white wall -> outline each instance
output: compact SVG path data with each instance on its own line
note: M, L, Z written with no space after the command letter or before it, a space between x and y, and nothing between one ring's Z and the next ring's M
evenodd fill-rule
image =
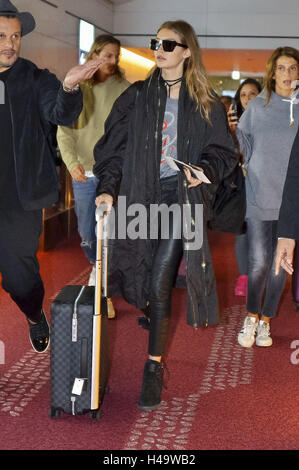
M40 0L11 0L20 11L30 11L36 19L37 26L34 32L23 38L21 55L32 60L40 66L48 68L62 79L69 68L78 62L78 19L67 14L66 10L118 36L124 46L147 47L150 36L154 35L162 22L169 19L184 19L193 25L196 33L205 36L199 38L202 48L223 49L273 49L281 45L299 46L299 39L286 39L281 36L299 36L299 0L132 0L127 3L113 5L109 0L48 0L59 8L55 8ZM252 36L249 38L224 38L227 36ZM276 39L260 37L262 36L280 36ZM95 34L101 34L103 30L97 29ZM212 35L222 36L216 38L208 37ZM142 36L125 36L129 34Z
M205 48L248 49L273 49L282 45L288 45L298 47L299 39L289 39L290 35L299 38L299 0L153 0L133 0L128 3L114 7L114 23L113 28L114 34L147 34L152 35L156 33L158 27L166 20L182 19L191 23L197 34L205 36L199 38L201 46ZM120 36L124 45L144 47L148 45L148 37ZM252 36L249 38L235 37L235 38L223 36ZM280 36L276 38L263 38L263 36ZM211 35L217 35L222 37L211 38ZM287 40L281 36L288 36Z
M78 36L79 20L76 18L67 14L66 10L110 32L113 27L113 9L111 4L98 0L49 0L53 4L58 6L58 8L54 8L46 3L39 0L12 0L12 3L21 11L28 11L32 13L36 21L36 29L22 40L21 56L31 60L42 68L46 68L55 73L61 80L70 68L78 63ZM95 34L100 34L104 31L97 29Z

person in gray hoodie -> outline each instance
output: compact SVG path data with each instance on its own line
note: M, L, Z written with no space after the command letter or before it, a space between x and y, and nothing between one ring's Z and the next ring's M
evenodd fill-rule
M249 103L236 129L236 134L245 157L247 209L246 213L247 229L249 242L247 316L238 337L238 343L244 347L251 347L255 341L258 346L271 346L273 341L270 335L270 320L275 317L278 305L285 283L286 273L281 271L279 275L275 275L275 261L274 257L277 243L277 225L284 184L292 146L298 129L299 117L299 101L296 97L297 93L292 87L292 82L298 79L299 73L299 51L291 47L279 47L272 54L267 63L264 89L256 98Z

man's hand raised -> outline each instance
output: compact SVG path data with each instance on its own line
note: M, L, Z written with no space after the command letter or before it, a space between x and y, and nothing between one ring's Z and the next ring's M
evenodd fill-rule
M82 65L78 65L70 69L66 75L63 83L65 88L70 89L74 88L81 82L90 79L103 64L107 62L107 59L101 58L102 59L90 60L86 64Z

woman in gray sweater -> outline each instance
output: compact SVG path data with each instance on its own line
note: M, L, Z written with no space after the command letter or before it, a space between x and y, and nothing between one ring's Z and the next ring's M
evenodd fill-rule
M281 271L279 275L275 275L274 257L277 239L277 224L282 197L283 188L292 146L297 132L299 120L299 105L292 84L299 77L299 51L290 47L280 47L273 52L267 64L264 90L253 100L249 103L241 118L236 130L241 150L245 155L247 211L246 215L249 244L248 271L248 291L247 308L248 314L245 319L243 327L238 336L238 343L244 347L251 347L255 341L258 346L272 346L272 340L270 333L270 320L275 317L278 305L285 283L285 273ZM261 301L265 292L264 302Z

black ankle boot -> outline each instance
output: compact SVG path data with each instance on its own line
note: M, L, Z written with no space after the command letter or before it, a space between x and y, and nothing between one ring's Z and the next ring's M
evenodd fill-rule
M163 364L159 362L148 359L145 364L143 376L143 381L141 394L138 403L138 408L144 410L148 411L153 410L159 407L161 400L161 394L163 382Z

